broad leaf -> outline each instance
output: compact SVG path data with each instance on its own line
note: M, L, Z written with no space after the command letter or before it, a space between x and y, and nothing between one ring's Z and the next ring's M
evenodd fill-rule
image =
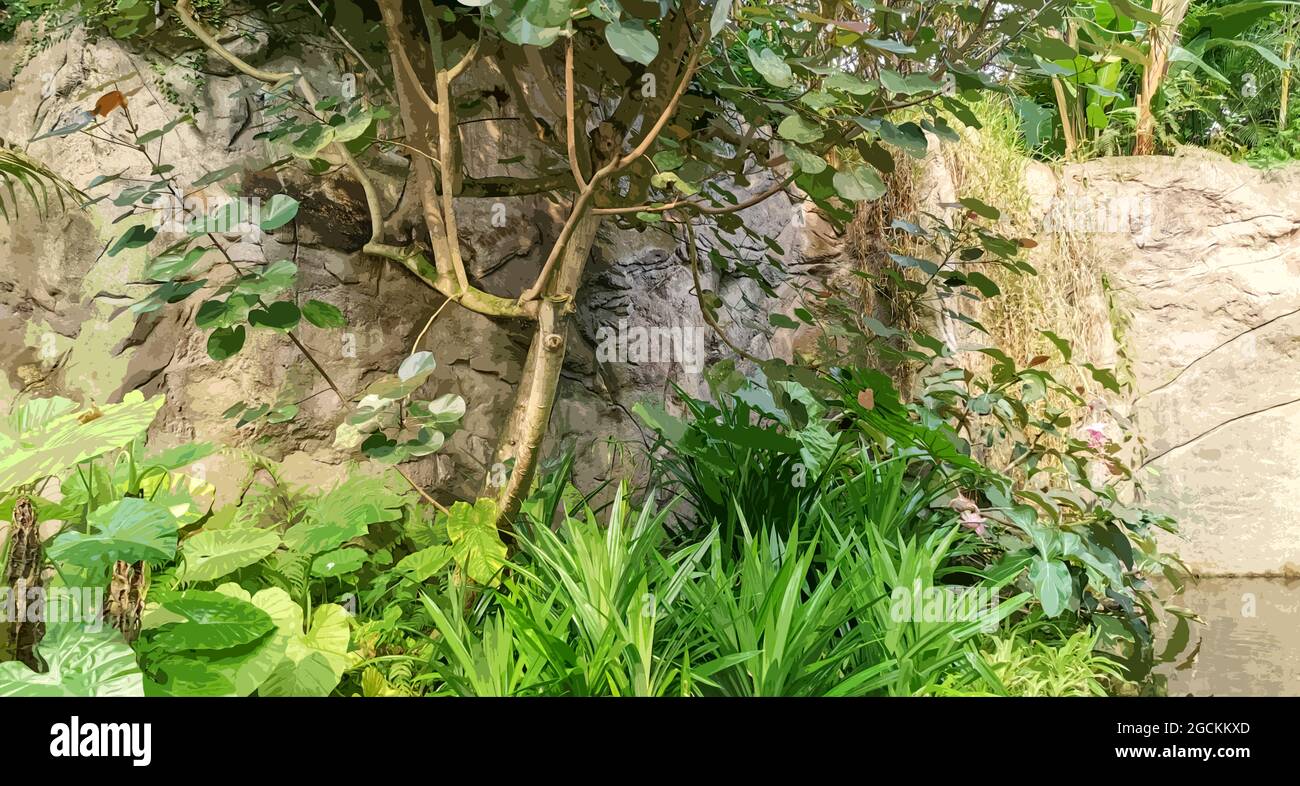
M65 403L35 405L44 414L34 418L16 412L0 429L0 491L7 490L63 471L114 449L123 447L144 433L164 403L164 397L160 395L148 400L138 391L130 391L120 404L102 406L95 417L93 411L79 415L71 413ZM58 417L47 417L52 407L59 408ZM35 404L29 402L24 408L31 409Z
M182 543L181 552L184 558L184 565L180 573L183 581L213 581L244 567L255 564L271 554L279 547L281 540L279 534L273 530L249 528L202 531Z
M497 574L504 564L507 551L496 528L497 504L491 498L481 498L472 506L462 500L452 505L447 516L447 533L450 540L453 556L463 572L476 583L483 584L494 582Z
M164 506L142 499L129 497L98 508L91 512L87 521L89 533L73 530L67 531L55 538L49 549L50 559L82 567L104 567L118 560L132 563L143 560L160 561L170 559L176 552L178 521Z

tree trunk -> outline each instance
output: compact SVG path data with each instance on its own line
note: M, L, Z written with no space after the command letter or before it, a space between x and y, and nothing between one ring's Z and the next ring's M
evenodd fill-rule
M599 216L588 213L580 219L544 292L537 322L511 412L502 428L492 466L485 481L483 496L495 497L498 504L498 529L509 529L531 487L556 396L567 347L569 321L574 309L581 278L601 221Z
M1167 71L1169 55L1177 38L1178 31L1187 11L1189 0L1154 0L1152 10L1162 16L1161 24L1150 27L1148 34L1148 51L1137 103L1137 122L1133 155L1152 155L1155 151L1155 122L1151 107Z
M35 511L29 499L24 496L17 500L9 533L9 553L4 575L4 582L11 594L14 616L10 621L9 642L14 658L36 671L44 670L35 651L44 634L44 623L38 619L29 620L28 616L42 616L44 603L42 598L44 557ZM29 607L29 600L39 604L33 609Z

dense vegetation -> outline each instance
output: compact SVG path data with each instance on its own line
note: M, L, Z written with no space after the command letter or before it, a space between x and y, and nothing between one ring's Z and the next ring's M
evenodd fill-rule
M512 412L478 499L456 501L412 483L400 467L441 450L473 402L452 394L424 399L436 357L416 347L393 373L354 393L342 392L294 331L344 329L347 316L333 303L297 299L295 261L236 262L220 239L235 217L218 212L189 223L170 245L148 217L161 198L216 184L239 194L242 165L184 182L164 157L169 133L203 118L181 111L160 128L139 128L120 88L32 137L54 141L86 133L134 151L138 172L105 172L84 187L87 202L122 211L106 254L148 249L136 316L198 298L194 323L215 363L239 355L253 330L284 335L350 411L337 430L358 464L332 489L297 488L257 454L235 504L213 508L214 487L186 470L222 447L201 442L153 451L144 437L165 401L130 393L122 402L87 408L64 397L23 397L0 425L0 520L10 521L3 562L11 603L0 695L1084 695L1159 690L1150 667L1185 644L1188 613L1162 603L1155 586L1179 586L1179 563L1155 543L1175 522L1142 506L1131 435L1106 398L1123 395L1123 373L1076 361L1070 341L1043 329L1051 353L1022 358L994 345L961 352L948 338L952 326L987 334L979 309L1035 270L995 206L969 195L935 213L892 215L876 229L891 264L859 272L855 287L812 285L792 313L769 315L772 330L816 329L817 350L786 360L754 357L724 335L721 297L700 285L701 263L749 277L770 294L785 251L746 224L746 208L791 190L837 230L851 225L939 141L953 145L994 106L1013 108L1026 153L1049 157L1160 152L1190 141L1270 164L1294 155L1294 121L1286 112L1295 31L1293 3L984 2L522 2L273 4L281 40L308 30L346 42L358 89L320 95L309 74L268 71L239 57L212 32L251 10L232 2L164 3L33 0L8 6L0 30L72 17L94 33L136 42L164 29L176 54L203 52L241 73L265 120L259 136L282 154L264 166L300 180L342 171L362 185L371 222L365 253L390 262L461 308L530 325L534 333ZM540 455L586 262L601 227L669 232L686 248L702 316L736 355L708 368L709 400L687 396L637 406L650 472L607 488L575 488L571 456ZM534 283L519 293L490 293L466 274L453 207L455 196L553 194L568 216ZM531 177L478 177L463 166L455 80L489 60L526 110L520 78L536 84L545 104L525 119L536 144ZM381 151L406 156L428 236L403 245L390 235L372 167ZM18 152L0 157L0 176L46 211L85 196L38 161ZM229 402L238 425L299 418L293 401ZM274 233L294 221L300 201L284 192L269 199L258 229ZM26 593L36 588L72 607L61 619L23 616ZM772 250L763 266L743 265L729 253L747 239ZM1155 626L1174 619L1169 648L1157 653ZM888 298L889 326L863 304ZM697 232L717 241L701 255Z

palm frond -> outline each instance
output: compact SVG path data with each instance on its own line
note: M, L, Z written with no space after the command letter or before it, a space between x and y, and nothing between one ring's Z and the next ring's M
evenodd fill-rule
M78 205L89 199L81 190L37 160L7 145L0 139L0 185L3 189L0 193L0 219L6 222L17 216L20 202L19 188L35 203L40 214L48 214L53 208L52 199L57 200L59 210L65 209L70 201Z

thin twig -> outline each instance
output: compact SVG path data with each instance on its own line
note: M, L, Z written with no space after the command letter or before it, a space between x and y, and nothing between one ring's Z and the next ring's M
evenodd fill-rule
M449 510L426 492L408 475L398 466L394 465L395 471L405 479L408 483L418 494L444 514L450 515Z

